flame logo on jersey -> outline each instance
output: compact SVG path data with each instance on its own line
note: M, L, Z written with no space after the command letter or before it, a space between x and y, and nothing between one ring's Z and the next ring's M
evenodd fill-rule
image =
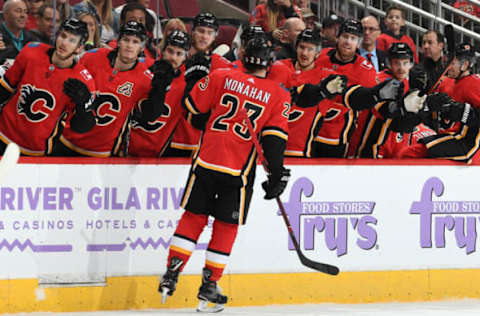
M52 94L46 90L38 89L30 84L26 84L21 87L17 105L17 112L21 115L25 115L28 120L35 123L40 122L46 119L55 106L55 100Z
M118 87L117 89L117 93L122 94L128 97L130 97L132 93L133 89L133 83L126 81L128 82L126 82Z
M136 129L140 129L146 132L153 133L157 132L163 128L167 123L168 119L169 118L172 111L170 105L169 105L165 103L166 104L164 104L167 110L167 113L162 115L153 122L146 121L136 117L136 115L142 116L140 115L142 114L138 113L134 114L134 115L131 120L131 124L132 128ZM143 105L143 103L147 100L145 99L140 102L140 109Z

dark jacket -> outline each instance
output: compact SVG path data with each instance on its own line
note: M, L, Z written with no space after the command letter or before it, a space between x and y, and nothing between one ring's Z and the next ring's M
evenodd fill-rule
M6 59L13 59L17 56L20 51L13 43L11 36L5 28L4 23L0 23L0 31L2 35L6 48L0 51L0 64L3 64ZM38 38L30 31L24 29L23 34L22 47L26 45L29 42L33 42L38 41Z

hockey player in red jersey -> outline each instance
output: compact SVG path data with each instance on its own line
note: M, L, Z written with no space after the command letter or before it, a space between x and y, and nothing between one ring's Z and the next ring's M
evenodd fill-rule
M74 156L82 155L86 156L105 157L118 155L124 138L129 116L134 108L142 99L148 99L142 103L142 114L151 120L155 119L164 112L163 100L166 89L173 78L173 71L172 66L166 63L153 74L138 56L143 48L143 43L146 37L145 28L142 24L132 21L122 25L119 32L117 49L111 50L106 48L88 51L80 60L91 73L96 83L97 93L94 107L95 111L96 123L92 130L84 134L73 133L68 124L55 147L55 153L59 155Z
M290 88L295 84L295 72L291 69L282 61L274 61L268 70L267 78L283 84L285 87ZM244 30L241 35L241 45L239 49L239 56L243 56L246 44L252 39L256 36L260 36L267 37L267 35L260 26L250 26ZM245 67L243 65L241 57L240 59L232 63L236 68L242 71L245 71Z
M298 106L292 101L292 107L289 116L289 138L286 147L285 155L290 156L311 157L315 156L316 151L312 148L314 139L323 121L323 114L318 106L312 106L307 108ZM335 72L316 68L315 61L319 54L321 49L321 40L319 32L309 29L304 29L297 37L296 45L297 55L297 59L289 59L281 61L290 67L290 71L296 73L296 78L295 85L300 87L296 89L303 91L303 84L317 84ZM323 94L332 97L336 94L343 92L346 82L342 79L338 82L340 86L338 90L333 90L329 91L327 87L331 86L333 82L328 86L329 81L335 79L335 77L330 77L320 84Z
M347 152L347 145L353 141L353 145L349 145L349 151L355 152L357 146L359 141L360 135L354 135L355 125L362 129L364 122L366 113L362 114L360 110L370 108L366 105L352 108L347 100L343 99L342 96L338 96L331 100L324 100L321 105L323 113L325 113L323 125L315 139L315 146L318 151L317 155L324 157L345 157ZM349 85L359 85L365 87L373 87L377 84L376 77L376 71L372 64L366 60L357 53L363 31L361 23L355 20L347 19L340 27L337 40L337 47L329 50L325 53L322 52L316 61L317 69L328 70L347 77Z
M418 56L416 48L416 45L411 37L403 33L402 32L402 28L405 24L405 19L403 10L399 7L395 6L392 6L387 9L386 14L385 20L384 22L387 28L386 32L381 34L377 39L377 49L387 52L392 43L399 42L403 42L409 45L413 52L414 60L415 63L418 63Z
M455 57L448 71L448 77L449 77L455 80L454 84L448 94L457 102L468 103L476 108L480 108L480 89L478 89L480 82L480 75L473 73L473 68L476 63L476 59L473 47L468 43L462 43L457 46L455 52Z
M200 13L194 19L191 37L191 45L188 56L192 61L187 60L185 73L188 74L188 64L198 64L198 59L202 59L204 54L210 61L202 63L211 71L221 68L232 68L233 66L229 61L220 55L211 53L213 48L214 42L217 35L219 26L216 17L210 13ZM190 123L193 118L189 115L180 121L174 133L170 148L166 154L170 156L183 156L190 157L198 148L199 142L201 135L201 130L194 128Z
M23 48L10 68L0 79L0 103L4 103L0 116L0 153L4 153L7 143L14 142L18 144L23 155L38 156L49 154L52 149L52 140L62 132L62 122L73 120L72 128L78 133L92 127L92 121L86 113L87 109L91 102L90 91L95 90L94 80L88 70L82 65L75 62L74 57L83 50L83 46L88 35L87 24L75 19L68 19L61 24L57 34L54 48L42 43L30 43ZM74 91L70 90L70 83L79 81L86 87L86 94L82 95L81 91Z
M271 173L267 181L263 183L266 200L278 197L284 190L290 173L283 165L283 154L287 138L287 117L290 104L290 94L277 83L265 78L270 59L270 49L266 40L260 36L250 41L243 60L249 73L232 70L217 70L198 82L185 100L185 107L193 113L212 112L206 126L199 151L194 160L182 201L185 211L171 240L166 271L158 288L165 298L175 291L179 274L183 269L194 249L200 234L207 224L209 214L215 218L211 237L208 247L198 297L200 301L197 311L221 311L228 298L220 292L217 283L221 276L226 265L236 237L238 226L245 223L253 188L256 154L252 140L240 111L246 110L256 133L260 133L262 145ZM216 304L213 310L207 308L207 302Z
M175 30L167 36L162 52L162 59L172 64L175 74L175 79L172 81L170 90L166 93L165 104L167 111L155 120L151 121L145 120L140 116L141 112L134 114L130 122L130 129L127 146L127 154L130 156L145 157L157 157L161 156L172 137L172 133L180 120L186 113L182 106L182 99L184 95L185 85L185 80L182 73L179 68L183 65L190 45L190 40L188 34L180 30Z

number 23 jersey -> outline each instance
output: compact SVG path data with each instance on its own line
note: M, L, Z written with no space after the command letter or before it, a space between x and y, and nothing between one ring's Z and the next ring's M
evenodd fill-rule
M255 133L263 136L270 135L282 138L286 141L288 137L288 114L290 106L290 93L278 83L271 80L257 77L235 70L219 69L199 81L193 88L185 102L187 109L194 114L205 113L211 111L211 115L202 138L199 152L195 163L205 168L237 176L247 174L254 163L255 153L252 139L243 118L241 111L245 108L252 123Z

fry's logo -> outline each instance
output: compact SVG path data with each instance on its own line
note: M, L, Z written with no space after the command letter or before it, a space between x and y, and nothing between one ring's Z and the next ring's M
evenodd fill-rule
M422 192L420 201L411 203L410 214L420 214L420 244L422 248L432 248L432 229L435 237L435 248L445 248L446 245L445 236L447 230L454 232L457 246L460 248L465 248L467 255L475 251L477 235L476 230L476 224L477 218L480 213L480 201L433 201L432 197L434 193L438 198L444 193L444 184L438 177L432 177L425 182Z
M302 192L307 198L313 195L313 183L307 178L303 177L295 181L290 192L290 202L284 203L285 209L296 237L300 244L303 238L304 250L314 250L315 231L319 233L324 233L325 242L328 249L332 251L335 249L338 257L346 254L348 250L347 236L351 235L355 231L358 236L356 243L359 248L366 250L372 249L376 245L377 239L377 233L374 227L377 223L377 219L371 215L375 206L375 202L354 202L350 201L340 202L301 202ZM295 250L293 242L289 239L289 250ZM277 215L282 215L279 211ZM303 235L301 231L303 228Z

